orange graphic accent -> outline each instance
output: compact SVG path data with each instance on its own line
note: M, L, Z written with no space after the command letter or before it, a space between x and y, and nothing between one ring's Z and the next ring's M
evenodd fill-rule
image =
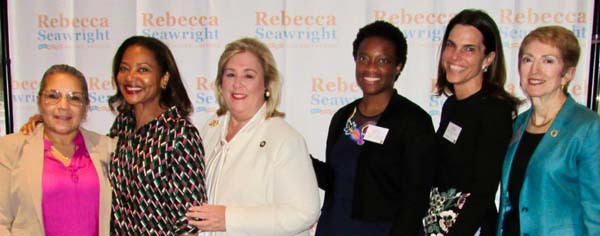
M408 24L421 25L446 25L449 21L456 13L430 13L410 12L403 8L396 12L390 12L382 10L375 10L373 13L375 20L384 20L396 25L404 25Z
M200 77L196 77L196 89L200 91L215 91L215 85L214 80L208 81L208 79L207 78L203 76L198 76Z
M105 28L109 27L109 21L107 17L69 17L64 15L61 13L56 17L51 17L45 14L38 15L38 28Z
M256 12L256 20L255 24L258 26L336 26L336 15L291 15L286 11L282 10L277 14L270 14L266 12Z
M219 26L219 18L216 16L180 16L171 14L169 11L166 11L164 15L156 15L152 13L142 13L142 23L144 27L154 27L177 26Z
M499 14L500 24L567 24L565 23L574 24L578 23L583 24L587 22L587 17L585 12L544 12L536 11L531 8L527 8L526 12L515 11L512 9L501 9Z
M361 92L356 82L348 82L344 80L338 76L335 80L331 81L331 80L328 81L323 79L320 77L312 77L312 92Z
M116 91L116 85L115 85L113 80L109 79L104 79L104 80L97 77L92 76L88 76L88 86L90 91Z

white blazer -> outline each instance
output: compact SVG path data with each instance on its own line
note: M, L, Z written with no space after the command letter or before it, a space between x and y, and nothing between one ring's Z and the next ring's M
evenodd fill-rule
M212 117L201 131L206 151L208 202L213 205L226 205L226 232L204 234L206 235L231 236L309 236L308 229L318 220L320 203L316 179L304 138L281 118L277 117L266 119L265 104L257 113L228 143L225 139L230 114Z

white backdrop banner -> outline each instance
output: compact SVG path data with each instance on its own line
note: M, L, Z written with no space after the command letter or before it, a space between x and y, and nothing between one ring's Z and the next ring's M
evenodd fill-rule
M37 113L36 96L42 74L51 64L64 63L74 65L87 76L91 97L91 109L84 127L106 134L114 118L108 107L108 98L116 92L111 76L112 57L123 40L133 35L153 36L164 41L173 51L195 109L191 119L199 129L217 106L213 84L216 74L218 57L227 43L241 37L255 37L266 43L272 50L284 79L283 101L279 109L287 113L286 118L306 139L311 153L323 160L327 128L332 115L337 109L362 95L354 79L354 64L352 56L352 43L359 28L375 20L389 21L401 29L408 40L408 58L405 68L395 86L401 94L418 104L431 115L437 128L444 97L433 96L440 45L447 22L464 8L482 8L495 19L501 31L509 78L506 89L523 98L518 82L517 53L521 41L528 32L541 25L561 25L573 31L580 41L582 53L575 81L571 83L570 92L578 102L586 103L588 70L594 0L544 0L510 1L487 0L471 1L444 0L388 1L381 0L363 1L332 0L328 1L307 0L299 1L271 0L242 1L226 0L141 0L133 1L111 0L44 1L36 0L8 0L13 103L15 128L21 127L33 113Z

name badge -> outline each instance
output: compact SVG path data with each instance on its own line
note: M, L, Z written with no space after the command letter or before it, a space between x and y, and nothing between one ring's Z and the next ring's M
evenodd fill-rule
M443 135L443 137L454 144L455 144L460 134L462 128L459 126L451 122L450 121Z
M389 130L388 128L381 127L374 125L369 125L366 132L364 136L364 140L380 144L383 144Z

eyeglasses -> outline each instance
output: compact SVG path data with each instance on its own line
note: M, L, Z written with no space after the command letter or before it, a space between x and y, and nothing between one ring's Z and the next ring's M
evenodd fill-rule
M49 105L53 105L57 104L62 98L64 94L57 90L49 90L40 93L40 97L41 97L44 104ZM77 106L82 106L86 103L86 99L83 94L84 93L79 92L69 91L69 92L65 94L67 101L70 105Z

